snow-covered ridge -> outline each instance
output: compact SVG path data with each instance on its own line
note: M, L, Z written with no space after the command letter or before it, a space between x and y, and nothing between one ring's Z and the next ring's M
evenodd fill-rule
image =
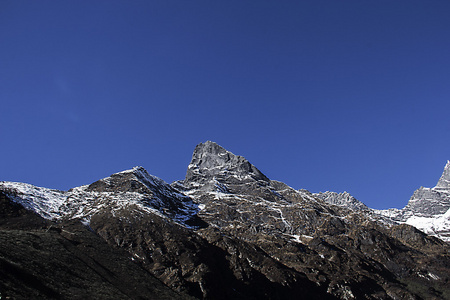
M29 210L33 211L47 219L56 219L61 217L60 208L67 199L66 192L62 191L39 187L24 183L2 181L0 184L0 190L7 194L13 201L20 204Z
M13 201L22 205L26 208L35 212L46 219L59 220L64 218L73 219L80 219L87 224L93 215L103 211L115 212L124 209L132 209L147 213L153 213L164 217L168 217L181 224L187 226L185 223L199 211L198 206L187 196L177 191L161 179L150 174L142 167L135 168L116 173L91 184L78 187L65 191L61 191L38 187L29 184L10 182L0 182L0 190L7 194Z

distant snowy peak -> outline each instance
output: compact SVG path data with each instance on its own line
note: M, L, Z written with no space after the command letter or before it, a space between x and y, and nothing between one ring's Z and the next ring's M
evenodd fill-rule
M411 214L426 217L430 217L435 215L444 214L450 207L450 194L446 191L441 188L438 189L434 188L427 188L421 187L414 192L407 205L403 210Z
M369 209L367 206L355 198L350 194L347 192L338 193L336 192L327 191L327 192L314 193L313 196L318 198L330 204L339 206L347 208L354 210L365 210Z
M374 210L374 212L395 221L405 223L413 226L428 234L438 237L445 241L450 242L450 161L448 161L436 186L432 188L421 187L415 191L405 207L401 209Z
M450 242L450 161L447 161L445 168L436 186L432 188L421 187L414 192L407 205L401 210L397 216L398 219L423 231L428 234L436 236L446 241Z
M271 181L244 157L235 155L217 144L208 140L207 142L198 144L195 149L186 174L185 183L196 182L209 182L215 180L221 181L223 179L233 177L238 180L262 180L267 182Z
M441 176L436 186L432 188L421 187L414 192L407 205L403 210L408 218L411 215L423 217L431 217L444 214L450 209L450 161L448 161Z
M393 209L381 210L371 209L346 192L340 193L332 192L316 193L311 195L330 204L348 208L354 210L362 210L367 211L373 218L376 214L384 220L389 220L393 222L405 223L414 226L426 233L440 238L446 241L450 242L450 161L447 161L445 168L436 186L432 188L421 187L414 192L407 205L402 209Z

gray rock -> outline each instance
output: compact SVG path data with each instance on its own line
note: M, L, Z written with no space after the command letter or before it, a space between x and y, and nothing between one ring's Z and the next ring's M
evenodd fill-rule
M450 160L448 160L446 165L444 169L443 173L440 178L435 188L436 189L443 189L447 191L450 190Z
M313 196L323 200L328 203L333 205L337 205L343 207L354 210L367 210L369 209L366 205L355 198L350 194L347 192L338 193L334 192L327 191L327 192L314 193Z
M244 157L235 155L217 144L208 140L207 142L198 144L194 151L191 162L188 167L184 183L187 184L193 183L200 184L208 184L204 189L214 190L214 184L211 185L211 179L223 180L233 178L238 181L249 180L261 180L267 182L271 181L248 161Z

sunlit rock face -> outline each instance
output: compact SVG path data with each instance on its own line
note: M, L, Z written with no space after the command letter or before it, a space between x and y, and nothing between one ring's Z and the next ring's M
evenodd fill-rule
M448 191L450 190L450 161L447 161L447 163L444 169L443 173L440 178L435 188L436 189L440 189Z
M215 182L230 181L238 182L249 181L262 181L269 182L270 180L248 161L244 157L235 155L212 141L207 141L196 146L184 180L183 184L188 186L195 185L200 185L202 190L215 191Z
M402 210L404 210L405 219L413 215L423 217L432 217L437 215L441 215L446 213L450 207L450 161L448 161L440 178L435 187L431 188L421 187L414 192L406 207Z

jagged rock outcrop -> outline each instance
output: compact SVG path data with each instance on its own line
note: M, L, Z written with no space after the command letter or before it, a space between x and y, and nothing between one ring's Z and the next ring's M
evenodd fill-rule
M436 186L432 188L426 188L422 187L415 191L409 202L405 208L405 210L410 212L416 215L427 217L446 213L450 206L450 161L448 161L444 169L443 173L438 182Z
M324 192L314 193L313 196L323 200L324 201L330 204L348 208L348 209L357 210L367 210L369 209L366 205L355 198L350 194L347 192L338 193L336 192L326 191L328 192Z
M248 161L244 157L235 155L213 142L207 141L196 146L183 183L189 187L195 185L203 191L216 191L218 187L218 182L226 179L230 180L235 179L235 181L256 181L269 182L270 180Z
M444 214L450 209L450 161L448 161L440 178L435 187L431 188L420 187L419 189L415 191L402 213L403 219L408 218L412 215L422 217L431 217Z
M430 237L408 225L397 225L358 204L350 195L336 194L324 199L305 190L296 190L281 182L271 180L244 158L233 154L215 143L209 141L196 146L184 180L169 185L139 168L117 173L91 184L64 192L35 187L19 183L0 182L0 191L12 201L60 225L80 221L89 226L90 233L106 241L111 247L126 250L133 260L151 275L157 278L181 297L190 296L202 299L421 299L449 299L450 262L449 245L436 238Z
M447 191L450 190L450 160L447 162L443 172L435 188L437 190L443 190Z
M390 218L395 221L412 225L428 234L438 237L446 241L450 242L450 161L448 161L440 178L436 186L432 188L421 187L414 192L407 205L402 209L376 210L375 212L379 214Z

